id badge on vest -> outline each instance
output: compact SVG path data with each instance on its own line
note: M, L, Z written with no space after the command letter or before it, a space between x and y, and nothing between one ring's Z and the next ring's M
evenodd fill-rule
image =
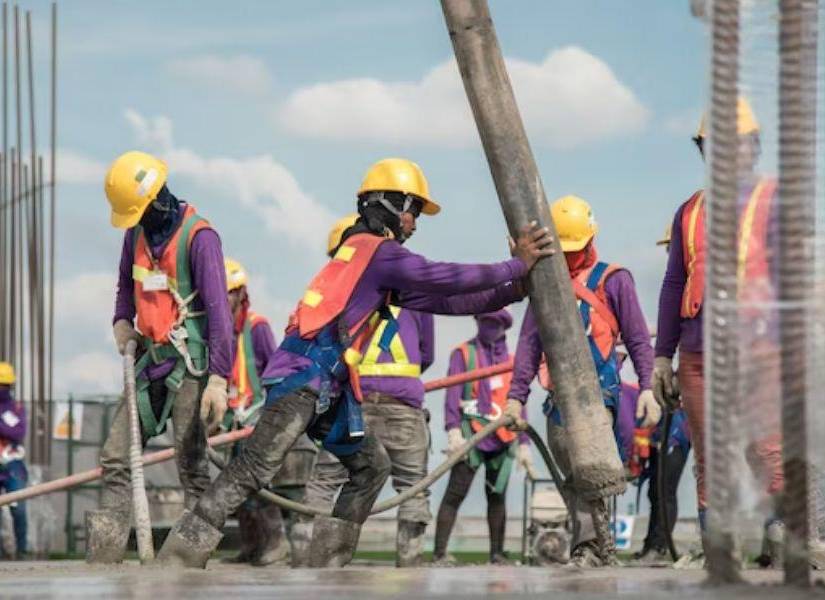
M144 291L154 292L155 291L165 291L169 289L168 282L168 278L166 273L159 270L148 273L142 282Z
M491 391L495 391L504 387L504 383L503 378L499 375L488 378Z

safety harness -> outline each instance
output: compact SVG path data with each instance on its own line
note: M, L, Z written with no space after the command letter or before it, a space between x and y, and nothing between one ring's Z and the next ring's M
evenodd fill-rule
M388 350L381 346L382 341L386 342L384 334L391 321L381 320L377 327L363 358L358 367L359 376L400 377L420 378L421 374L421 366L410 362L400 334L396 330L396 334L392 336L388 346ZM401 308L391 305L389 310L395 322L400 314ZM388 362L378 362L382 352L388 351L392 360ZM376 314L372 318L378 321L380 315Z
M203 337L205 326L205 312L191 310L190 306L199 293L193 289L189 261L189 241L192 228L206 222L192 210L188 215L184 219L177 245L175 278L168 277L166 283L177 307L177 319L167 334L168 342L156 343L152 338L145 336L141 340L145 351L135 365L138 410L143 430L147 436L152 437L160 434L164 431L175 401L187 374L201 380L208 371L208 348ZM150 366L162 363L169 359L175 359L174 367L164 381L167 390L166 399L159 418L155 417L149 394L150 381L143 372ZM133 281L143 282L154 274L144 268L134 264L132 272ZM139 224L134 230L133 241L133 257L138 245L139 238L145 234Z
M250 313L245 320L237 342L235 363L233 367L233 378L232 385L237 392L234 397L230 397L226 414L224 418L223 427L228 430L235 426L245 426L252 423L265 401L265 394L257 370L251 331L256 324L265 322L263 317ZM246 405L248 397L250 404Z

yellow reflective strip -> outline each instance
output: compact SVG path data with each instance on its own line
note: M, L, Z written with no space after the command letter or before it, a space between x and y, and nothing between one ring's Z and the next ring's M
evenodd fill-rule
M248 380L246 368L246 359L243 339L245 338L242 331L238 337L237 348L238 374L238 381L235 382L238 392L238 396L242 398L246 393L248 386Z
M363 361L361 362L361 366L368 365L372 365L376 364L381 352L379 345L380 340L387 326L387 321L383 320L376 329L370 341L370 343L364 355Z
M737 280L740 284L743 282L745 274L754 218L764 182L760 180L753 190L748 202L740 228L739 235L738 259L737 268Z
M353 348L348 348L344 353L344 362L348 365L352 367L358 366L362 359L363 355L359 352Z
M342 245L336 253L334 258L341 261L346 262L350 262L355 254L357 248L350 246Z
M307 305L313 308L317 307L323 299L323 295L317 291L309 289L305 293L302 302Z
M132 271L132 278L134 281L143 282L147 276L149 276L153 271L144 267L137 265L133 264ZM172 278L167 276L167 283L170 289L174 290L177 289L177 284L176 280Z
M419 365L409 364L383 363L378 363L370 365L363 365L359 366L359 374L362 376L374 376L385 377L389 376L402 377L410 377L417 378L421 376L421 369Z
M698 218L703 207L704 193L702 193L695 203L690 216L687 235L689 260L688 263L688 274L692 274L696 258L696 231ZM689 290L683 294L683 312L689 312L691 308L689 305L691 295ZM692 284L690 276L688 278L688 285Z

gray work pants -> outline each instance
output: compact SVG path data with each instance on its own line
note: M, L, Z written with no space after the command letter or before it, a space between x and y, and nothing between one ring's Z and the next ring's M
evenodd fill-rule
M206 433L200 417L200 400L205 380L186 377L175 400L171 413L174 435L175 457L180 481L184 490L184 505L190 509L210 483L209 464L206 452ZM132 499L129 462L130 430L128 410L125 397L116 410L109 433L100 453L100 463L102 468L103 488L100 508L116 510L130 510ZM152 382L149 388L150 399L155 415L159 416L166 399L167 390L164 381L160 379ZM143 446L150 438L141 429Z
M427 456L429 445L429 431L423 410L389 399L385 396L370 394L362 406L365 420L369 433L375 436L389 457L392 485L396 492L401 493L408 489L427 475ZM307 505L321 509L331 506L337 492L348 480L348 470L329 452L321 451L311 478L306 487L305 501ZM425 490L401 504L398 511L398 520L427 524L432 518L429 507L429 490Z
M334 407L316 418L315 409L317 394L312 390L305 388L291 393L264 407L255 428L244 446L198 500L193 512L218 529L222 528L226 518L249 496L270 483L280 470L286 454L301 434L307 431L314 437L322 437L331 426L334 418ZM386 451L368 431L360 448L353 454L339 459L349 472L349 479L344 485L333 509L333 517L361 524L365 521L373 504L389 474L390 463Z

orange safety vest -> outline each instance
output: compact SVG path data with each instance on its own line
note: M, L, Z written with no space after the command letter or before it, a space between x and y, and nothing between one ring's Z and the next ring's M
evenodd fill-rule
M256 367L254 353L250 334L253 328L259 324L267 323L266 318L250 310L242 331L238 334L235 359L232 372L231 386L236 390L236 394L229 398L228 407L234 410L239 408L248 409L262 393L262 389Z
M350 237L340 246L335 255L313 279L290 319L287 334L297 331L302 339L313 339L325 327L339 317L344 310L362 276L378 248L387 238L369 234L357 234ZM380 318L373 318L376 313L369 313L355 324L347 324L347 333L351 338L349 347L345 349L343 358L348 367L350 378L350 385L358 401L362 399L358 367L363 357L362 351L381 322Z
M492 421L500 417L506 409L508 401L507 395L509 391L512 378L512 370L483 380L492 383L495 379L501 384L494 388L490 384L491 397L494 413L490 415L481 415L487 422ZM476 347L471 348L469 343L465 342L459 348L465 363L466 370L471 371L477 368L476 353ZM469 401L477 400L479 396L479 386L482 380L465 383L463 390L463 401ZM496 434L502 442L508 444L516 440L517 434L503 427L496 430ZM486 425L477 416L465 415L470 420L470 424L474 432L480 431Z
M169 343L168 333L178 321L179 315L178 303L173 295L177 289L178 248L183 227L178 227L163 250L161 257L157 261L153 256L141 228L135 242L132 272L133 274L135 305L137 314L137 327L142 334L156 343ZM159 276L162 272L166 277L166 289L149 291L143 288L148 277ZM186 243L188 252L195 234L200 230L211 227L207 221L200 219L191 227ZM187 205L181 224L197 213L195 207Z
M761 179L753 189L739 220L739 233L737 277L741 293L752 294L753 288L752 283L768 282L770 269L767 250L767 236L771 205L776 189L776 181L772 179ZM686 203L681 217L683 259L687 277L682 297L680 313L682 318L695 318L703 305L705 281L705 220L704 191L698 191Z
M608 265L598 280L595 290L591 290L587 286L588 280L598 262L578 274L572 281L574 293L579 303L584 302L589 306L589 326L585 333L592 345L596 347L603 360L608 361L617 343L620 333L618 321L610 308L605 288L605 282L609 276L623 267L613 264ZM538 374L540 383L547 390L554 389L550 376L545 356L543 355Z

